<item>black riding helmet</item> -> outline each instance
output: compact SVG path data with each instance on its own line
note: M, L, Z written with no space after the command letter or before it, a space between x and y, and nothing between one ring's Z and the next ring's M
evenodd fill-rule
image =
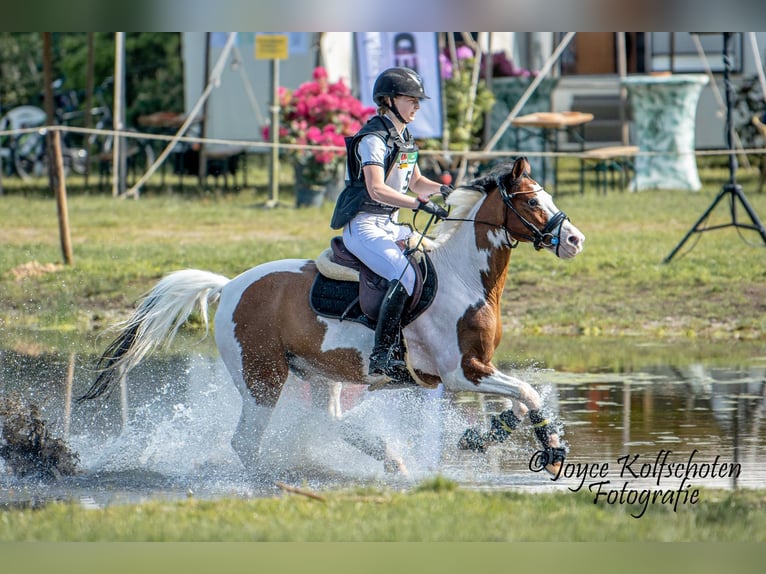
M384 98L389 97L393 98L400 95L418 98L419 100L430 99L425 92L422 78L413 70L403 67L394 67L383 71L377 78L373 87L373 100L379 106L384 106L389 107ZM406 123L403 119L394 105L389 106L402 123Z

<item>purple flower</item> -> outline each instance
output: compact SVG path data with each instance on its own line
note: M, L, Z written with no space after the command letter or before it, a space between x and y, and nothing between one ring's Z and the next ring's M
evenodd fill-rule
M439 61L442 79L448 79L452 78L453 72L453 66L451 60L443 53L439 55Z
M473 50L469 47L464 44L456 49L456 56L458 60L472 59L474 56Z

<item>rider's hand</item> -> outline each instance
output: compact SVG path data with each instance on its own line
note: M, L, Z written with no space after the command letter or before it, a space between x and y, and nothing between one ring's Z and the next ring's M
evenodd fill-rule
M431 201L424 202L419 200L419 207L414 211L426 211L424 212L434 215L437 219L446 219L448 216L448 212L442 207L436 204Z
M446 200L452 192L455 189L450 185L441 185L440 189L440 193L443 199Z

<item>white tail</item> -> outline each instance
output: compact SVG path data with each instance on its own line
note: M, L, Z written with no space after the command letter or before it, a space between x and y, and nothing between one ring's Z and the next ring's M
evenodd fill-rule
M158 282L156 286L144 296L130 318L113 326L109 330L119 333L98 361L97 368L100 373L90 388L79 400L96 398L110 389L114 382L118 381L143 360L145 356L157 349L161 344L170 345L180 327L197 307L208 333L208 306L218 300L221 289L230 281L226 277L206 271L188 269L171 273Z

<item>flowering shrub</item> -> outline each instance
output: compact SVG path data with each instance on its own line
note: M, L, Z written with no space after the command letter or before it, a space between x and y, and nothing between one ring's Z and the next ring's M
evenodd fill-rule
M342 148L338 150L312 149L288 150L296 163L296 169L307 183L324 184L334 180L345 157L345 137L356 133L374 112L374 108L364 106L357 98L353 97L349 89L342 80L329 84L326 69L318 66L313 72L313 81L305 83L293 91L280 86L279 91L280 117L279 138L280 143L307 145L332 146ZM263 129L264 139L269 140L271 136L269 126Z
M484 113L491 109L496 99L483 80L479 81L473 103L470 98L473 68L481 63L481 56L477 58L470 47L463 45L456 49L456 61L454 62L445 54L440 54L440 70L444 83L446 107L447 125L449 136L449 148L455 150L467 150L479 143L479 133L483 125ZM472 104L473 109L470 121L468 112Z
M439 65L443 83L446 107L446 127L449 150L464 151L477 148L481 143L482 131L486 113L490 111L495 103L496 99L492 91L487 87L485 75L485 58L491 58L492 70L492 77L510 77L532 78L536 73L516 66L507 57L504 52L489 54L475 54L472 48L467 45L461 45L455 49L454 60L450 56L448 49L439 54ZM446 174L455 170L460 162L461 156L441 158L431 156L422 163L431 165L425 168L443 179ZM480 66L479 71L479 79L474 100L470 96L473 73L476 66ZM439 150L442 146L440 141L432 139L421 142L424 149Z

